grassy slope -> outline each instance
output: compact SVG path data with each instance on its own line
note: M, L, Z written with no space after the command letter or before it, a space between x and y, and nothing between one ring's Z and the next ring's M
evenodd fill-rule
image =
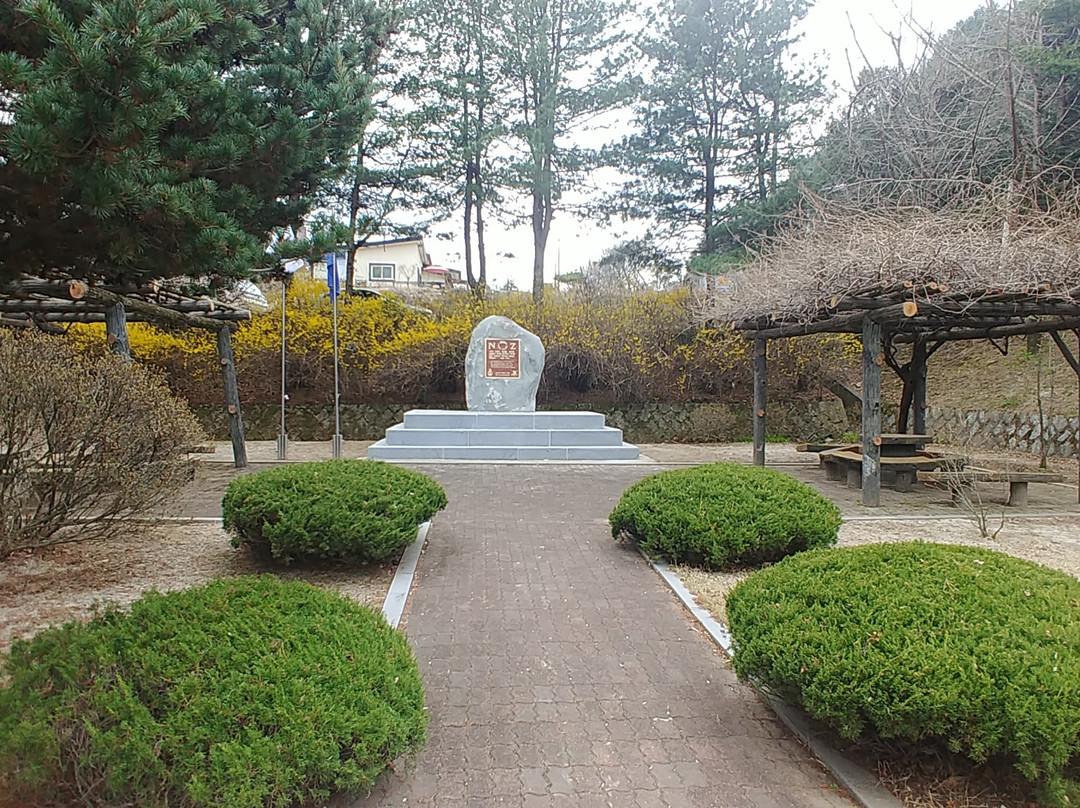
M1010 340L1007 355L1003 355L987 341L948 343L930 358L928 376L928 403L935 406L977 410L992 410L1037 412L1038 391L1041 387L1044 411L1048 415L1063 415L1073 417L1077 415L1077 378L1048 335L1036 354L1027 353L1027 342L1023 338ZM894 372L887 370L883 375L884 397L886 401L899 402L900 384ZM1067 340L1076 355L1075 337Z

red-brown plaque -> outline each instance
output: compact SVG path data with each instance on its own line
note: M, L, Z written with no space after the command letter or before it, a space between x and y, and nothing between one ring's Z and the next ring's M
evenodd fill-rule
M520 358L520 339L507 339L485 338L485 364L484 377L498 379L516 379L521 378Z

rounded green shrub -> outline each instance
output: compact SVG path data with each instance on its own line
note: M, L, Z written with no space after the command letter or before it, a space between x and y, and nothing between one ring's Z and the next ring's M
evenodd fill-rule
M731 565L751 565L771 561L802 550L834 544L841 519L836 506L802 482L774 470L731 463L718 463L652 475L628 488L609 518L613 536L627 535L636 540L647 555L675 562L715 569Z
M372 609L310 585L266 576L215 581L199 588L164 594L147 592L125 612L107 609L87 624L73 623L43 631L30 641L14 643L0 670L7 682L0 692L0 788L33 802L59 797L79 804L243 808L308 804L335 791L355 792L370 787L375 777L397 756L415 750L424 741L426 722L422 685L414 657L404 637Z
M741 678L755 680L837 729L845 738L868 736L910 740L941 739L953 750L978 762L1000 755L1012 761L1026 778L1041 783L1047 803L1061 805L1080 796L1077 785L1063 776L1080 752L1080 580L1041 566L985 549L916 542L822 550L795 556L751 575L730 593L726 607L735 643L734 665Z
M224 527L234 535L231 543L269 551L273 558L287 562L295 558L372 562L384 559L415 540L418 525L429 519L447 504L446 494L437 482L418 472L376 461L335 460L282 466L238 478L229 484L222 501Z

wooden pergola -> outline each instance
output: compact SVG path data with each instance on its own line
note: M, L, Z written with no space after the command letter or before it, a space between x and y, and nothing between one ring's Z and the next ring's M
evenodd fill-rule
M989 340L1004 352L1011 337L1047 332L1080 380L1080 361L1065 340L1070 331L1080 343L1080 211L1070 211L1068 218L1044 218L1027 226L928 211L903 211L888 215L847 212L815 219L802 229L791 228L739 276L730 299L713 298L709 319L725 321L754 341L754 464L765 464L768 340L824 333L859 333L862 344L862 503L871 507L879 505L881 477L881 370L888 364L904 381L897 430L907 433L910 413L914 433L925 433L927 359L945 343L958 340ZM897 360L899 345L911 345L907 361Z
M148 322L167 328L201 328L215 333L221 369L235 465L239 469L247 466L246 446L231 337L239 321L250 319L250 311L211 298L188 295L159 282L144 286L93 285L79 279L24 277L0 287L0 326L58 331L67 323L105 323L108 343L112 351L130 361L131 355L127 329L127 322Z

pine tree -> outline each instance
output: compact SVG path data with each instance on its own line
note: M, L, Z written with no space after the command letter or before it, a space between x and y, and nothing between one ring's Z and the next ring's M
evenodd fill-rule
M264 261L263 246L273 229L297 224L318 203L329 184L340 178L371 114L371 70L388 33L388 19L370 0L77 0L15 0L0 6L0 238L4 252L0 280L22 273L63 273L121 283L181 275L237 277Z
M790 27L807 13L807 0L666 0L652 15L637 43L645 59L646 74L636 107L637 131L622 142L622 165L632 176L618 204L624 216L653 218L678 237L690 232L700 238L703 253L713 253L722 247L725 220L748 203L763 206L775 194L798 151L796 135L813 103L823 93L818 75L789 67L786 53L794 40Z
M542 298L545 254L552 223L561 195L597 162L597 152L572 144L568 136L624 100L626 55L621 47L624 39L620 24L629 6L609 0L514 0L505 7L502 24L505 32L508 75L512 76L517 109L515 131L525 152L518 165L519 183L529 196L534 249L532 294L535 301Z

